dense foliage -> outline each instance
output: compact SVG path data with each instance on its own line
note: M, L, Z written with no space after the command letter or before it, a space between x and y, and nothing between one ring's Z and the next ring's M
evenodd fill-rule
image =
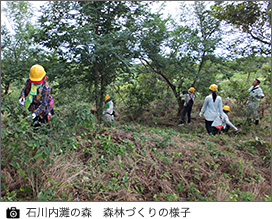
M271 42L270 44L271 34L271 1L240 1L238 2L222 2L216 3L213 7L213 15L222 21L224 21L228 24L232 24L236 28L245 33L247 37L251 39L249 41L251 45L247 48L241 48L241 52L244 53L247 49L251 53L259 53L268 55L272 52L270 50ZM236 43L240 43L246 39L242 37ZM253 42L259 42L259 45Z

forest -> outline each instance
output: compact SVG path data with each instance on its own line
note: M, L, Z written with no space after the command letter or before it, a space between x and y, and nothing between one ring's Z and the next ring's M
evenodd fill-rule
M38 8L30 1L1 1L1 201L271 201L271 1L179 1L179 7L166 12L172 1L46 1ZM54 102L54 113L47 124L42 124L38 131L32 128L31 112L17 102L30 74L30 67L36 64L43 65ZM211 84L216 84L223 104L230 106L229 119L238 129L215 135L209 135L206 130L204 116L199 115ZM246 121L246 104L249 89L257 77L265 97L259 100L259 125ZM187 93L190 86L195 88L191 123L179 126L185 100L180 96ZM114 104L114 121L105 121L103 111L106 93ZM177 16L171 15L176 10Z

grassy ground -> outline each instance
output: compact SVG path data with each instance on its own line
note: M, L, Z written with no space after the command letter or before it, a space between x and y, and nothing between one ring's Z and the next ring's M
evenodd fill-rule
M49 143L52 152L50 157L53 162L42 168L45 160L38 158L32 167L39 170L32 174L24 175L13 166L8 163L2 163L1 170L2 190L2 201L29 200L50 201L54 200L71 201L270 201L271 175L270 163L271 155L270 132L270 108L266 105L260 126L246 125L239 112L234 107L229 119L239 128L240 132L236 135L232 130L226 135L210 136L206 134L203 118L198 117L201 101L195 103L192 122L189 126L177 127L177 119L174 115L174 106L165 107L158 103L139 118L139 123L124 120L125 116L121 110L116 109L117 115L115 123L112 127L95 125L90 128L86 127L77 131L73 134L75 141L72 148L53 149L53 143ZM50 138L61 138L58 132L53 132ZM2 155L7 153L3 144L1 149Z

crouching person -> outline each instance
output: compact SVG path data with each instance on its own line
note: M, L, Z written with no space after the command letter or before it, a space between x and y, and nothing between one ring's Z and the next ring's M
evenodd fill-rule
M113 108L114 106L113 102L111 98L107 93L105 96L105 102L103 112L104 117L105 121L109 122L113 122L114 120L114 112Z
M212 124L212 132L214 136L222 131L226 133L230 128L231 126L235 131L239 131L238 130L230 121L227 114L230 112L230 107L228 106L224 106L223 109L223 114L215 119Z
M36 64L31 67L29 77L26 81L25 85L21 92L19 99L19 104L23 105L33 114L28 118L31 118L33 122L34 130L38 130L42 123L48 123L50 112L50 104L51 98L50 94L51 90L49 85L47 81L46 73L44 69L41 65Z

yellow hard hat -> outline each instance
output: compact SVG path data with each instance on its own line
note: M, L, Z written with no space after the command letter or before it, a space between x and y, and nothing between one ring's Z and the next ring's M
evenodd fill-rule
M105 96L105 100L106 102L109 98L110 100L110 97L107 93Z
M218 89L218 88L216 84L212 84L211 86L210 84L209 90L213 91L217 91Z
M195 88L191 87L190 86L189 90L192 94L193 93L195 92Z
M37 65L33 65L30 70L30 74L29 76L31 81L41 81L46 74L46 73L44 69L41 65L35 64Z
M224 110L229 112L230 111L230 107L226 105L223 107L223 111Z

